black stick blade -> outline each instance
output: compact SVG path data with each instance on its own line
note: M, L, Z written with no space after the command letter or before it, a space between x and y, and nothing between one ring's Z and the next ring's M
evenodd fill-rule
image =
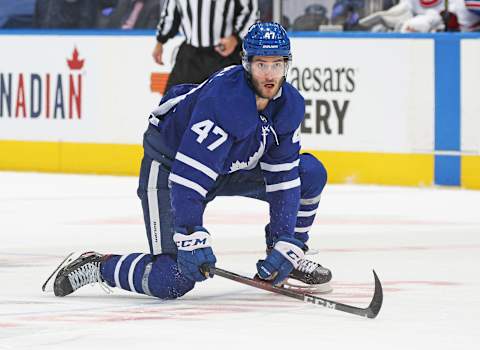
M315 296L306 294L304 301L310 303L320 305L329 308L368 318L375 318L378 314L381 308L383 300L383 292L382 288L381 283L375 271L373 270L374 277L375 281L375 289L374 294L370 303L368 307L362 308L325 299Z
M250 278L216 267L208 268L208 272L212 272L216 275L250 286L279 294L311 304L322 306L328 308L333 309L360 316L370 318L375 318L378 314L381 308L383 300L383 292L380 280L374 270L373 270L375 281L375 291L369 306L366 308L362 308L326 299L313 295L301 293L281 287L277 287L265 281Z
M367 315L365 315L369 318L375 318L378 314L382 306L383 300L383 291L381 283L374 269L373 271L375 282L375 289L373 297L371 302L367 309L368 311Z

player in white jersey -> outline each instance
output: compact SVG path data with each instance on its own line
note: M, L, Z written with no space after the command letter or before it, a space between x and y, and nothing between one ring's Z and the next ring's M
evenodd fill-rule
M449 12L453 13L457 18L459 30L463 32L467 32L480 31L480 0L449 0Z
M445 8L444 0L401 0L398 4L387 10L374 13L359 20L359 24L366 27L382 26L382 28L402 32L429 32L442 31L444 28L444 24L440 14Z

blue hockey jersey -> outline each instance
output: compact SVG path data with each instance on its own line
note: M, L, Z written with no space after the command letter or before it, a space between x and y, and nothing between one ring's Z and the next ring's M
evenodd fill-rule
M277 235L293 235L300 199L299 157L300 143L299 133L305 110L304 99L294 87L285 82L276 97L269 102L265 110L258 112L256 105L255 94L248 81L245 72L241 66L231 66L216 74L200 85L179 85L171 89L151 115L150 122L158 132L146 136L144 142L145 152L155 159L155 153L152 148L158 140L148 138L160 138L164 149L168 149L167 155L173 158L170 175L172 207L175 213L175 226L189 227L198 225L203 226L203 213L205 206L207 193L212 189L218 176L238 171L247 171L259 165L264 175L267 197L270 207L270 231Z

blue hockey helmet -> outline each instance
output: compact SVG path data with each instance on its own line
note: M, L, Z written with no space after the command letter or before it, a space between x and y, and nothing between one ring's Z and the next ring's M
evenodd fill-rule
M258 22L251 26L243 40L242 63L245 69L250 73L250 62L253 56L282 56L290 63L292 59L290 47L290 41L286 31L280 24L273 22Z

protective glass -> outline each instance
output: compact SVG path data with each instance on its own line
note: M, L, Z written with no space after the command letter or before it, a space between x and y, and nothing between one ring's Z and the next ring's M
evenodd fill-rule
M251 73L255 75L259 74L262 75L269 75L273 77L280 77L285 76L288 68L288 63L284 62L286 61L270 62L256 61L250 63Z

